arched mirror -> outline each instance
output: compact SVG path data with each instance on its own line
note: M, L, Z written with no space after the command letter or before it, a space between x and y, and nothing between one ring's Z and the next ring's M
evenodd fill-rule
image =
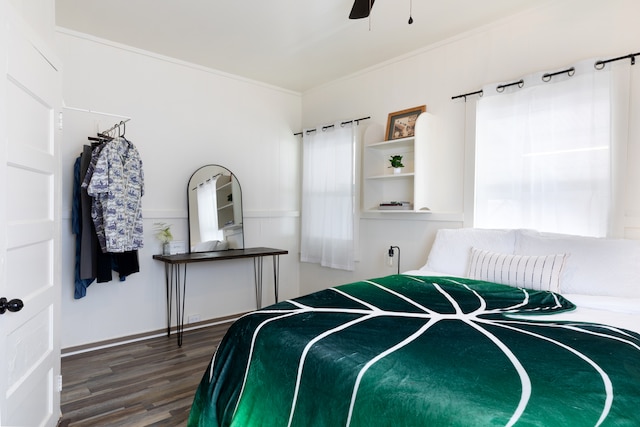
M232 249L244 249L242 198L241 187L235 175L225 167L218 165L205 165L194 172L189 180L187 188L189 235L189 244L190 252L205 252Z

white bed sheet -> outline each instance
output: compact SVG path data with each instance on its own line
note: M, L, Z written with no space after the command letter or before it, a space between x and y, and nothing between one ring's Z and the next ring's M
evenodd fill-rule
M564 297L576 305L576 309L568 312L553 314L537 317L538 320L553 321L572 321L597 323L625 329L640 333L640 298L628 298L605 296L599 296L576 294L563 294ZM413 270L404 272L404 274L420 276L452 276L447 274L423 270ZM511 316L514 317L527 317L525 316Z

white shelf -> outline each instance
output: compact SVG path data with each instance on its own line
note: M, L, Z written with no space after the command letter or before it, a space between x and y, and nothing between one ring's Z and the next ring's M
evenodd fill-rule
M370 209L361 212L361 219L380 220L401 220L424 221L432 221L456 223L462 224L464 220L464 214L451 212L426 211L382 211Z
M223 189L232 185L232 184L231 180L228 181L218 186L217 189L219 191Z
M381 179L386 180L400 179L408 177L412 178L416 175L412 172L410 173L388 174L383 175L379 175L369 176L364 179L377 180Z
M421 214L430 213L425 181L427 165L426 160L426 146L435 139L432 134L430 124L434 117L429 113L422 113L417 120L415 130L415 136L393 140L366 142L363 146L363 156L362 175L363 179L362 204L363 212L379 214ZM397 200L408 201L413 205L413 210L381 210L377 208L381 203ZM404 166L401 173L395 175L390 167L389 158L394 155L401 155Z
M383 150L391 150L398 149L403 147L413 149L415 137L408 137L404 138L377 142L370 144L366 145L366 148L370 149Z
M233 186L232 177L229 175L221 175L216 181L216 198L219 205L217 209L218 221L218 227L221 229L230 224L235 223L233 204Z
M366 210L366 212L373 213L387 214L391 213L396 214L410 214L419 213L423 214L426 213L430 213L432 212L428 209L414 210L416 209L384 209L373 208Z

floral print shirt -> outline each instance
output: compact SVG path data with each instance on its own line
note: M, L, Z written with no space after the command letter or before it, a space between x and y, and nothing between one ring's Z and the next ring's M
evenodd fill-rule
M100 244L103 252L123 252L135 250L143 247L143 232L141 198L144 193L144 177L141 158L138 151L132 143L124 138L117 138L104 144L100 150L96 151L95 164L88 172L87 193L95 199L92 208L92 216Z

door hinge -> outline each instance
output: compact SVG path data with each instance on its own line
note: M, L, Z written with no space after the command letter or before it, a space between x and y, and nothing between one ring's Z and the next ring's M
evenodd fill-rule
M62 390L62 375L58 375L57 378L57 388L58 392L61 392Z
M58 122L59 130L63 130L63 112L59 112L59 120Z

